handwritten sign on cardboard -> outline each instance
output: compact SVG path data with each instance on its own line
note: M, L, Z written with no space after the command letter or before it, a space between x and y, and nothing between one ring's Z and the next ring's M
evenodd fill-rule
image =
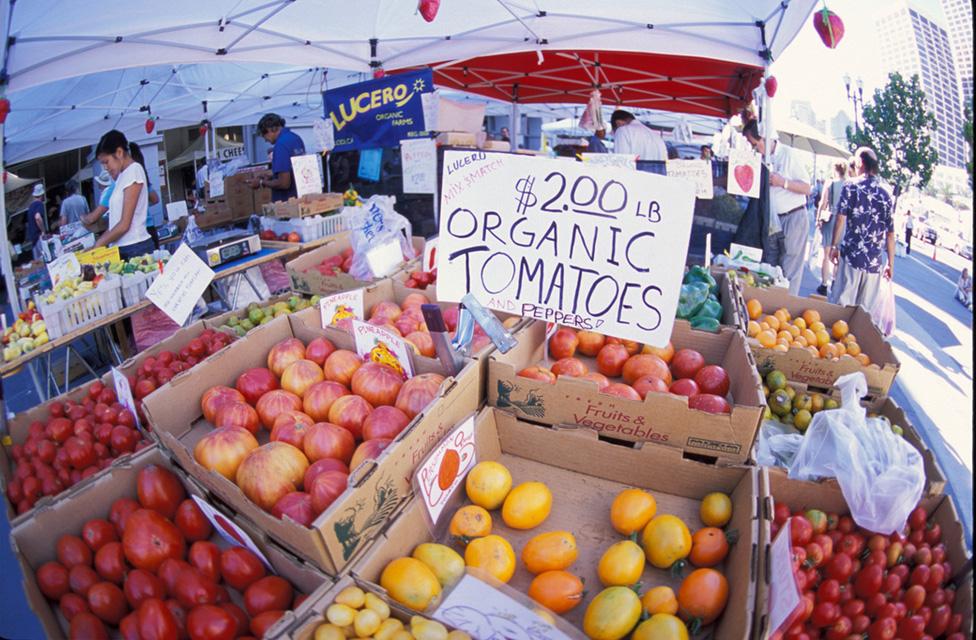
M357 353L367 362L371 361L386 365L399 372L406 379L413 376L413 364L410 354L414 348L402 338L383 328L369 323L353 320L353 331Z
M323 187L322 168L320 158L318 154L306 154L308 155L295 156L291 157L291 161L297 194L300 197L311 194L318 194L322 193Z
M81 267L77 257L72 251L61 255L46 265L51 280L52 286L56 286L60 282L67 279L79 276L81 272Z
M756 199L759 195L761 177L761 157L751 149L743 148L732 148L730 152L728 166L728 177L727 192L733 195L741 195Z
M401 162L403 173L403 193L430 194L435 193L437 178L437 159L436 144L434 140L429 138L405 140L400 141Z
M116 368L112 366L113 382L118 401L127 409L131 412L135 420L136 425L141 429L141 424L133 396L128 379L123 373Z
M658 346L666 346L671 334L690 235L695 193L691 182L637 171L527 157L456 151L445 151L438 256L438 297L445 301L458 302L468 291L489 308Z
M584 163L596 165L636 170L636 164L637 156L633 154L599 153L582 153L581 157Z
M182 326L190 315L197 301L214 278L214 272L185 244L181 244L168 262L165 270L150 286L146 293L146 297L175 322Z
M475 440L474 441L475 416L471 415L446 435L417 468L414 474L415 486L432 524L436 526L449 501L463 482L467 473L476 463Z
M667 176L690 180L696 186L696 199L713 199L713 185L712 166L709 160L668 159L666 163Z
M343 292L321 298L319 304L322 327L335 326L345 318L364 320L364 290L362 288Z

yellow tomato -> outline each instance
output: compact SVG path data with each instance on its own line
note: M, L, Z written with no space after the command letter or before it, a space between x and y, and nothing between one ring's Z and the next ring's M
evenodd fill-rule
M452 517L449 526L449 534L466 543L474 538L490 535L492 528L492 519L490 514L482 507L475 505L468 505L458 509Z
M757 320L762 314L762 305L758 300L754 299L749 299L746 304L748 315L751 320Z
M442 544L430 543L422 543L414 549L412 556L427 565L437 578L442 587L447 587L460 579L465 570L464 560L456 551Z
M406 557L401 557L390 562L384 569L380 578L380 584L389 594L393 600L416 611L422 611L426 609L437 600L441 592L441 586L436 576L426 564L414 558Z
M845 320L838 320L833 323L831 329L831 333L835 339L839 340L848 334L849 330L848 325Z
M506 525L514 529L531 529L541 524L549 515L552 504L552 495L549 489L543 482L525 482L513 488L505 499L502 508L502 518Z
M598 564L598 576L603 586L631 586L639 582L645 566L645 553L638 544L631 540L624 540L613 544L604 551Z
M418 617L414 617L411 621L411 632L416 640L447 640L448 636L448 632L445 626L439 622Z
M826 325L819 319L813 322L808 322L808 327L815 332L820 331L826 330Z
M506 467L496 461L484 461L479 463L469 472L465 482L466 493L471 502L490 511L498 508L502 505L512 486L512 476Z
M319 625L316 629L314 635L314 640L345 640L346 637L342 629L342 628L330 623L325 623Z
M803 311L802 317L808 327L813 324L820 321L820 315L818 311L810 309Z
M661 569L668 569L677 562L687 557L691 548L691 535L685 523L675 516L667 514L658 516L651 520L644 530L642 538L642 545L648 561L654 566Z
M575 538L571 532L565 531L555 531L540 534L535 536L527 542L522 551L521 556L523 563L528 571L534 574L550 571L566 569L574 563L579 553Z
M383 622L390 617L390 607L386 602L377 596L371 593L366 593L365 595L364 602L365 608L375 611Z
M728 495L718 492L714 492L705 496L702 501L700 507L700 517L702 521L706 526L715 527L723 527L730 521L732 514L732 502Z
M815 330L816 344L818 347L822 347L825 345L830 343L830 336L825 329Z
M402 631L404 627L403 623L399 620L395 618L387 618L381 623L380 627L373 635L374 640L391 640L397 632Z
M612 586L603 590L590 602L585 613L583 621L583 630L586 635L593 640L619 640L627 635L633 628L641 616L641 605L640 600L636 593L630 588L621 586Z
M621 492L615 497L611 506L610 518L613 528L619 533L626 536L641 530L656 513L656 500L650 493L640 489L632 488Z
M375 611L368 609L364 609L357 612L354 622L354 630L358 637L367 637L372 636L379 629L382 622L379 616Z
M779 318L773 315L766 315L762 317L762 321L768 324L772 330L777 331L780 329L780 323Z
M644 621L636 628L632 636L632 640L688 640L689 636L686 626L680 619L673 615L665 613L659 613Z
M672 588L668 586L658 586L650 589L642 596L641 600L643 608L649 615L662 614L666 614L675 615L678 610L678 604L676 596Z
M759 323L754 320L750 320L748 323L748 333L749 337L756 337L761 330Z
M780 321L781 326L787 324L791 319L789 312L786 308L780 308L775 311L773 315Z
M485 571L501 582L506 583L510 580L515 571L516 565L514 550L508 541L500 536L494 534L479 538L471 541L466 548L464 558L467 566L478 568Z
M769 348L773 347L776 343L776 333L771 329L764 329L766 330L761 330L757 336L758 341L762 347Z
M855 341L851 340L846 342L846 353L852 357L856 357L862 353L860 345Z
M793 325L797 327L801 331L807 328L807 324L803 317L798 317L792 320Z

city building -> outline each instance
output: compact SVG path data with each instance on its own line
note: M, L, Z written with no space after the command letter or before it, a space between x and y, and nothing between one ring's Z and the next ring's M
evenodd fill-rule
M937 125L933 137L940 164L952 167L963 167L968 153L962 134L962 108L954 62L946 30L921 13L918 8L903 0L891 3L891 8L877 19L876 26L881 46L880 57L889 72L900 72L906 79L917 74L925 94L928 108L934 115Z
M847 112L840 110L829 120L829 134L834 141L843 146L847 147L847 128L850 127L853 129L853 123Z
M946 26L953 55L954 64L960 87L960 98L963 104L973 97L973 5L972 0L942 0L941 4L946 17Z
M826 133L825 120L818 120L810 102L806 100L792 100L790 107L790 113L792 118L817 129L822 132Z

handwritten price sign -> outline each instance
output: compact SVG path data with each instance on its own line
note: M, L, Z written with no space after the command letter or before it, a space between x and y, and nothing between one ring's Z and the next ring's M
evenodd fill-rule
M473 414L452 430L418 467L415 473L415 484L432 523L436 526L441 514L468 472L476 464L476 454L474 434L475 417Z
M468 290L489 308L659 346L667 345L672 329L691 230L695 193L691 182L637 171L526 157L449 151L445 152L438 253L438 294L444 301L459 301Z

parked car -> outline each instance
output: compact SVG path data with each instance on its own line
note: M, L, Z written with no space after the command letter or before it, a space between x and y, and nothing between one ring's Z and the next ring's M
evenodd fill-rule
M952 251L958 255L968 260L972 260L973 256L973 251L972 242L961 236L957 235L952 240L948 247Z
M935 245L938 240L938 232L936 228L924 221L920 221L914 226L913 237L930 244Z

